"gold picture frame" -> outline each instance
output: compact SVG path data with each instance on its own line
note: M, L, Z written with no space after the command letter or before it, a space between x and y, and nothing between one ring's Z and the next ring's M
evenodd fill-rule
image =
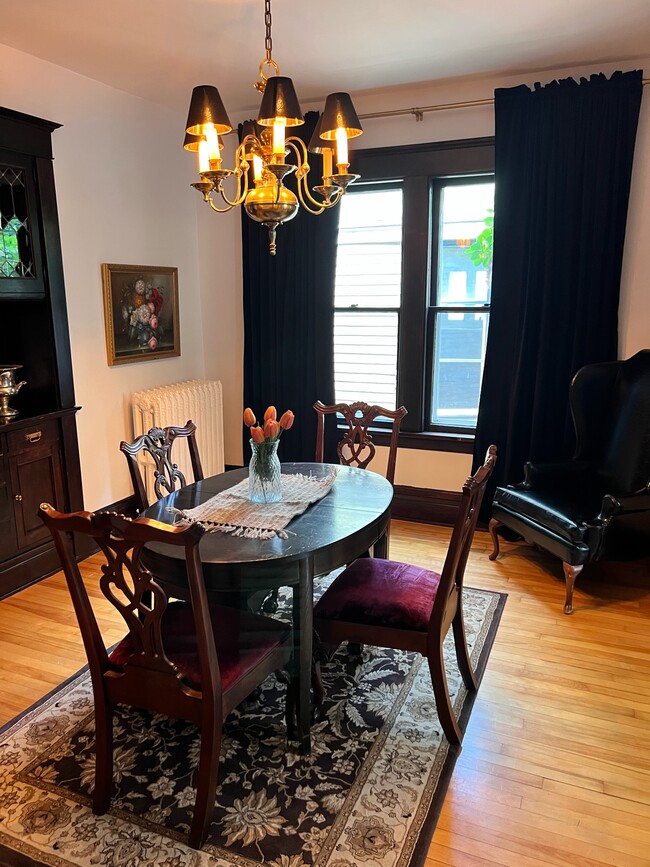
M160 266L141 266L103 263L102 274L107 352L107 358L109 366L180 356L180 341L177 268Z

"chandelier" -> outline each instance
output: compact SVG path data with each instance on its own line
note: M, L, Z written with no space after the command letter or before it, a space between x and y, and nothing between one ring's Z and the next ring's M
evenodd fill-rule
M291 78L280 76L278 65L272 57L271 0L265 0L266 54L259 66L259 80L253 85L263 96L256 122L249 121L243 124L240 142L235 152L234 169L223 168L223 136L234 131L217 88L210 85L200 85L193 89L186 126L184 149L198 153L200 180L192 184L214 211L224 213L242 204L249 217L268 228L270 255L276 255L276 227L294 218L301 205L308 213L317 215L336 205L348 186L360 176L349 173L348 140L363 133L349 93L330 93L308 146L299 137L286 134L288 129L305 123ZM308 153L321 154L323 163L322 183L310 190L308 183L309 166ZM285 178L295 172L297 195L284 185ZM230 196L224 187L226 179L231 190ZM286 162L292 154L294 162Z

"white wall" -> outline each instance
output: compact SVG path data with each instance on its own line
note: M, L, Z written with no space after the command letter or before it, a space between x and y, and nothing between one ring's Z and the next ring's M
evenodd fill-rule
M642 348L650 347L650 313L647 257L644 252L650 232L650 93L646 91L642 105L636 149L621 290L619 356L626 357ZM610 73L616 69L645 68L645 78L650 77L650 57L635 65L630 63L596 64L586 68L569 68L538 73L523 72L508 76L458 79L353 95L358 114L493 98L495 88L550 81L558 77L588 75L595 72ZM363 121L364 135L353 142L351 147L366 148L489 136L494 134L493 106L482 106L425 113L423 121L417 123L412 115ZM396 484L451 490L458 489L471 470L471 456L457 454L401 449L396 467ZM229 265L219 289L220 304L236 315L228 325L220 322L219 329L243 329L240 311L241 286L240 274ZM229 256L238 256L239 239L234 233L222 232L211 236L210 256L217 262L227 262ZM237 451L241 437L240 417L235 415L226 421L230 428L227 441L233 443L232 450L226 454L226 461L238 462ZM233 354L226 359L217 347L217 367L224 361L234 382L241 383L240 356ZM206 365L210 366L214 348L206 341ZM242 339L230 331L228 341L239 348ZM380 448L377 460L379 470L387 458ZM319 105L303 105L304 110L323 107ZM213 222L223 218L214 216Z
M240 207L226 214L216 214L195 194L198 201L198 231L203 339L205 350L205 371L208 378L220 379L222 383L225 430L224 452L226 464L242 465L243 365L243 343L244 339L243 314L241 235L241 222ZM232 166L232 155L225 163ZM233 142L226 139L227 147Z
M107 505L132 493L125 461L118 448L120 440L132 437L126 397L134 390L205 375L195 195L187 186L192 179L190 158L181 150L182 122L171 112L0 44L0 105L64 124L52 137L76 397L82 409L77 415L85 504L90 509ZM100 265L104 262L178 267L181 335L181 357L111 367L107 365ZM228 259L238 254L228 249Z

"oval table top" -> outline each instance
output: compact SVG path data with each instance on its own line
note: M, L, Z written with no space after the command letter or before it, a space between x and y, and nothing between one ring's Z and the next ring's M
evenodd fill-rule
M263 586L268 589L297 581L297 564L312 556L314 574L323 574L348 563L367 550L382 537L389 525L393 486L382 476L371 471L344 466L312 463L283 463L282 473L302 473L323 477L336 470L336 479L328 494L290 522L286 529L287 539L276 537L267 540L243 538L217 531L206 533L199 544L207 589L215 591L253 589ZM186 486L150 506L142 515L166 523L174 523L175 516L168 507L185 510L198 506L218 493L232 487L248 475L248 468L240 468ZM146 563L161 579L184 585L184 550L164 545L148 545L144 558Z

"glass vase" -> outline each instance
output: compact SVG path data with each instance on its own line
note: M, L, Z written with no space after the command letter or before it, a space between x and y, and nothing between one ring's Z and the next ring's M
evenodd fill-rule
M265 441L261 443L255 443L251 438L250 442L252 453L249 465L249 491L248 496L250 501L256 503L274 503L282 500L281 477L281 466L277 453L278 441Z

